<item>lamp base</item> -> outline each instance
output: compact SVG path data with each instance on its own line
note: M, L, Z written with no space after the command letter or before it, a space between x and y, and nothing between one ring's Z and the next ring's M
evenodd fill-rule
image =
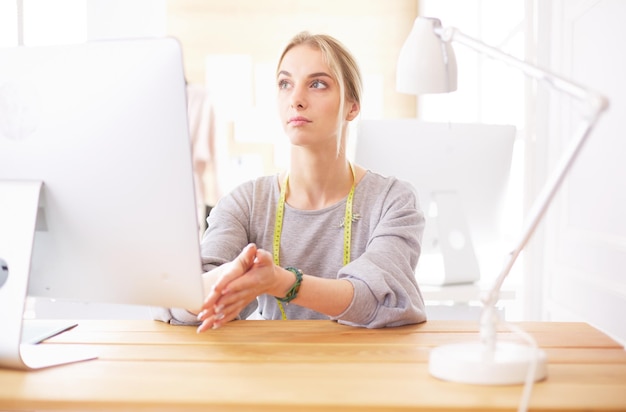
M445 345L433 349L430 354L429 363L429 371L431 375L442 380L472 384L487 385L502 385L521 384L526 381L529 367L535 362L534 381L542 380L546 377L547 373L545 352L537 348L511 343L497 342L493 351L489 350L486 345L477 342Z

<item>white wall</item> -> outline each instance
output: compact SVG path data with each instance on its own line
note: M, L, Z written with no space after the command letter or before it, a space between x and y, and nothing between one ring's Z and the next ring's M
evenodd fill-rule
M534 268L543 270L544 281L537 279L532 286L537 295L543 293L542 317L552 320L584 320L606 332L622 342L626 343L626 323L623 319L626 309L626 214L626 169L621 158L626 152L626 141L623 137L623 118L626 113L626 58L622 42L626 35L623 19L626 14L626 2L619 0L553 0L537 2L537 41L539 64L600 92L610 99L610 109L600 120L547 216L544 242L535 244L535 250L543 250L543 260L535 263ZM537 141L545 142L538 149L546 149L545 164L541 155L535 159L536 168L551 171L571 136L582 115L577 105L560 95L541 91L538 95L538 115L547 108L549 114L538 116ZM540 174L535 177L539 180L546 178Z

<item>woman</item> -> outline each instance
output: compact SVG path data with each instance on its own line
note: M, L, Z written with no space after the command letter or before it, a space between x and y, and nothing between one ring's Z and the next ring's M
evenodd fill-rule
M291 144L290 171L245 183L220 200L211 213L202 243L206 300L196 319L187 312L173 312L175 322L200 321L199 332L218 327L233 319L247 317L254 313L263 319L333 319L345 324L371 328L394 326L425 321L424 303L414 275L419 256L424 219L413 190L408 184L373 173L349 162L345 153L348 123L359 115L361 92L360 72L354 58L338 41L328 35L311 35L305 32L294 37L284 50L277 68L278 103L281 121Z

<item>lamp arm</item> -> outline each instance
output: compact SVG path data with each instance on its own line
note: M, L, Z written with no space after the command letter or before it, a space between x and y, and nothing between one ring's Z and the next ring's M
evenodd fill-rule
M578 155L587 138L593 129L598 116L594 119L587 119L583 121L571 143L560 159L559 163L549 178L544 185L541 191L531 207L525 226L514 248L507 254L505 263L497 279L489 292L483 299L484 306L492 306L496 304L499 298L499 292L505 279L508 275L517 258L534 233L559 188Z
M531 207L525 226L519 239L512 251L507 255L505 263L499 275L489 292L482 300L484 306L482 324L483 340L491 346L495 341L495 308L503 282L508 275L517 258L535 231L564 179L573 164L586 140L590 134L603 111L608 108L608 100L603 96L587 89L578 84L501 51L478 40L468 36L453 27L445 28L437 27L434 32L445 42L456 41L494 59L502 61L520 70L529 77L546 83L553 88L586 103L588 107L583 121L567 149Z
M536 80L545 82L555 89L565 93L577 99L588 103L596 115L605 110L608 106L608 100L604 97L572 81L520 59L463 33L456 28L452 27L443 28L439 27L434 29L436 34L445 42L457 42L495 60L499 60L522 71L526 75Z
M482 342L493 351L496 340L496 328L497 322L496 305L499 299L500 291L504 281L510 272L519 255L531 238L548 208L555 195L595 125L600 113L599 110L593 117L583 120L576 134L551 175L544 185L531 207L525 226L514 248L506 255L504 264L499 275L489 291L482 299L483 309L481 315L481 324L480 333Z

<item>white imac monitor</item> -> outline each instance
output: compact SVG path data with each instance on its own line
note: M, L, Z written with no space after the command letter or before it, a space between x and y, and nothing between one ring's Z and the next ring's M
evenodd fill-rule
M188 135L185 84L180 45L173 38L102 42L48 47L17 47L0 49L0 311L1 315L0 366L28 369L76 360L75 354L44 354L44 347L20 344L25 295L40 296L66 300L190 308L200 307L202 298L200 245L194 193L190 140Z
M502 240L502 219L509 178L516 128L509 125L432 123L411 119L394 119L390 120L361 120L357 133L355 159L356 163L384 175L393 175L412 184L416 190L426 217L426 225L422 246L422 254L415 274L420 283L430 285L443 285L472 283L480 279L480 254L490 252L496 244Z

